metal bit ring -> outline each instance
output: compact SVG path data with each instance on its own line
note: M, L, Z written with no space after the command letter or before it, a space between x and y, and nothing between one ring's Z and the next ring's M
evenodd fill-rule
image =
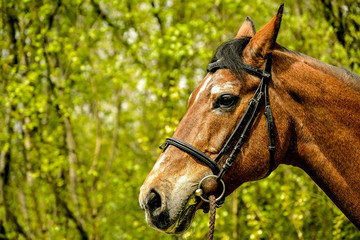
M200 193L198 190L200 189L201 190L201 194L195 194L199 197L205 202L208 203L210 202L209 199L205 199L202 195L202 191L201 186L204 180L211 177L216 178L218 182L218 176L214 175L209 175L205 177L199 182L198 187L198 189L196 191ZM223 180L221 178L220 181L222 185L223 190L219 197L217 198L216 198L215 202L216 202L220 201L223 197L225 193L225 184Z

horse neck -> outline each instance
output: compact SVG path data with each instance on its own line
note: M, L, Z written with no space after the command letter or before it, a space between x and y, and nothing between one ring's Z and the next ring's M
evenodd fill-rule
M279 102L284 111L291 116L293 128L292 139L287 154L290 164L300 167L314 180L356 226L360 229L360 120L359 116L360 110L360 85L355 75L350 74L310 58L285 52L278 52L275 56L273 63L278 63L273 67L274 75L274 89L278 94Z

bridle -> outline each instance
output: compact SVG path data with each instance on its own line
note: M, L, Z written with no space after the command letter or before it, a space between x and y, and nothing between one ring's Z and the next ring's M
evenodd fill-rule
M181 140L176 138L167 138L165 142L159 146L164 152L170 144L189 154L208 166L212 171L214 175L209 175L202 179L198 185L197 194L203 201L208 202L210 201L202 195L201 187L204 180L211 177L215 178L221 184L223 189L221 195L216 199L217 207L221 207L224 201L225 187L223 180L224 175L230 168L240 152L241 148L246 141L249 133L257 115L262 102L264 102L264 111L266 118L269 140L269 147L268 147L270 159L268 172L261 179L265 178L270 175L273 169L275 161L274 157L275 151L274 123L269 99L268 86L271 79L272 56L270 54L267 60L264 71L256 67L243 63L239 63L244 70L253 75L260 77L261 81L252 98L249 102L246 110L234 131L220 151L216 158L212 159L200 150ZM229 69L222 60L214 62L207 65L207 72L215 73L219 69ZM229 152L229 151L233 146L233 149L220 170L218 163L225 153ZM237 142L235 146L234 145L237 139Z

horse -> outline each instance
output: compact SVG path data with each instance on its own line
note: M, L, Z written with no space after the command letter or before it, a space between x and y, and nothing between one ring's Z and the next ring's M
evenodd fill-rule
M163 151L140 189L139 202L145 213L147 224L160 231L172 234L182 233L188 229L198 209L208 210L209 195L216 195L216 205L221 206L224 198L245 182L260 180L268 175L281 164L293 165L305 171L357 228L360 228L360 77L348 70L335 67L294 51L289 50L276 43L283 13L283 5L281 5L274 17L256 33L252 19L247 17L234 38L219 47L207 69L208 73L198 87L193 91L188 100L188 107L172 138L168 138L162 146Z

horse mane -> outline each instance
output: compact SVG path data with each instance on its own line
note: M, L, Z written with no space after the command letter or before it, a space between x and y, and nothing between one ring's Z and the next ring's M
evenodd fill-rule
M211 62L215 62L221 59L228 68L234 74L238 76L243 77L245 70L242 66L243 61L242 54L244 49L250 41L251 37L246 37L242 38L236 38L226 42L219 46L216 51L211 61ZM355 90L360 92L360 76L359 76L347 69L341 68L336 67L323 62L298 52L284 48L285 47L280 47L280 51L287 53L290 53L298 57L309 60L311 60L306 62L313 67L333 76L342 81Z
M337 78L349 86L353 89L359 92L360 92L360 76L352 72L348 69L344 68L340 68L323 62L319 60L298 52L281 47L280 51L293 54L294 55L303 59L308 60L306 63L314 68L322 71Z

